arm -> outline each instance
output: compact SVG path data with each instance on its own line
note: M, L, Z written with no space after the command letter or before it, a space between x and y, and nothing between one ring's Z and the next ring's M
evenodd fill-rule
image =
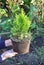
M13 49L12 49L10 50L9 50L0 55L0 62L1 62L7 59L8 58L10 58L16 55L17 54L19 53L13 51Z
M6 48L5 47L5 42L1 37L0 39L0 49Z

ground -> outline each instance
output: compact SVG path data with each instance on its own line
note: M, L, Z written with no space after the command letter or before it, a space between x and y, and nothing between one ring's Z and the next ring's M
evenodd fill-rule
M35 40L31 42L30 48L30 52L24 55L20 54L19 54L12 58L10 58L6 60L1 63L0 64L1 65L44 65L44 39L41 37L37 37L34 39Z

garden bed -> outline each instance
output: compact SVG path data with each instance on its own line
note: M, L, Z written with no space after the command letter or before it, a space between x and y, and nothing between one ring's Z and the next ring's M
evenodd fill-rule
M0 0L0 34L1 32L0 37L1 35L4 40L6 39L10 39L9 38L15 34L13 33L17 34L16 33L18 34L18 30L20 33L20 31L25 33L27 31L25 29L29 28L28 27L28 25L26 26L25 24L29 24L25 22L28 22L28 17L29 19L29 23L30 21L29 25L31 22L31 28L30 26L28 32L31 32L33 39L33 40L30 45L30 50L28 54L24 54L23 56L23 54L19 54L14 57L10 58L9 58L1 63L0 64L1 65L44 65L44 11L43 13L44 9L44 4L43 6L44 2L43 0ZM4 32L11 32L12 34L11 36L9 33L9 35L6 33ZM23 15L19 13L22 11ZM23 20L23 24L22 26L22 22ZM8 50L11 48L6 49ZM18 37L20 35L19 33ZM36 37L37 36L39 37Z
M30 53L23 55L24 54L19 54L12 58L10 58L6 60L1 63L0 64L1 65L7 65L5 64L10 65L44 65L44 39L42 37L39 37L35 38L35 39L31 44L30 49Z

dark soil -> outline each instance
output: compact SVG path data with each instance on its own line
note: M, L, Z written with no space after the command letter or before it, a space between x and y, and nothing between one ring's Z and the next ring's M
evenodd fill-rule
M40 47L44 46L44 38L42 37L36 37L31 43L30 48L30 52L35 51L35 47L37 49L39 47Z
M28 53L24 55L19 54L12 58L10 58L6 60L1 63L0 64L1 65L44 65L44 57L42 60L36 53L36 49L38 49L40 47L44 46L44 39L41 37L37 37L34 39L35 40L31 42L30 49L30 53ZM34 54L33 52L34 50ZM43 52L44 52L44 51L43 50ZM44 54L43 53L43 55L44 55Z

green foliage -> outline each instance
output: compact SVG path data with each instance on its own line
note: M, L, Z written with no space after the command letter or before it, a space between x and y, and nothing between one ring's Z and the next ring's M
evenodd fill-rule
M0 7L0 35L4 33L9 31L9 25L7 17L8 17L8 16L5 9L1 9Z
M44 28L38 23L35 21L31 24L31 29L30 27L32 34L33 32L33 35L34 37L39 36L44 36L44 32L43 34L44 30Z
M8 14L6 13L6 9L2 9L0 8L0 35L6 32L10 32L10 27L12 26L12 22L14 20L15 16L18 12L19 11L18 5L16 5L11 8L11 11L13 12L9 13L10 14L8 18ZM11 15L12 14L12 15ZM11 17L10 16L11 16Z
M27 15L30 19L33 20L32 24L31 24L31 28L30 29L31 29L32 33L34 33L35 34L35 36L37 35L38 36L39 35L39 36L42 35L44 33L44 18L42 19L40 18L40 20L38 20L39 19L39 17L38 17L39 15L36 15L39 9L36 8L39 8L39 6L42 6L42 5L37 4L39 1L37 0L37 1L34 0L34 1L33 0L23 0L25 5L29 5L31 3L31 1L33 1L33 4L30 5L30 10L29 13ZM15 4L14 6L12 0L8 0L8 4L9 4L8 6L9 6L10 9L11 11L11 13L9 12L9 14L11 16L10 18L12 19L10 19L11 21L10 23L12 27L13 26L12 21L18 21L14 19L15 18L15 16L18 16L16 14L19 14L20 13L20 8L18 4ZM3 16L3 14L4 16L7 16L7 14L5 9L2 9L0 8L0 22L2 20L3 17L5 19ZM5 24L3 24L2 29L3 29L3 31L5 31L9 29L9 26L8 23L7 24L8 20L3 20L5 22L6 21L6 23ZM5 2L6 3L7 0L0 0L0 2L4 3ZM38 23L36 23L36 21L33 20L34 17L38 18L37 21ZM18 2L21 2L21 0L18 0ZM43 21L42 23L40 22L41 20ZM20 24L19 24L19 28L20 28ZM42 16L41 14L40 16ZM23 29L22 31L24 31ZM41 10L41 8L40 9ZM12 13L12 15L11 14ZM4 29L4 28L6 28ZM39 14L39 13L38 13ZM23 16L22 16L23 17ZM16 18L17 18L17 17ZM7 27L6 27L7 26ZM43 33L42 33L43 32Z
M13 6L11 9L13 18L15 17L15 15L19 13L20 9L18 4L14 5Z
M36 50L37 55L38 55L41 60L44 59L44 46L43 46L41 47L40 47L37 49Z
M7 15L6 12L6 10L0 8L0 19L3 15Z
M34 2L32 4L35 6L36 10L34 16L35 14L38 19L38 23L39 21L41 24L42 20L42 19L44 15L44 1L42 0L31 0Z
M30 9L27 15L32 21L35 16L34 13L37 11L34 5L32 4L30 4Z
M0 34L5 32L9 31L9 25L10 27L9 22L8 14L7 14L5 9L1 9L0 7L0 27L1 31L0 29Z
M10 8L12 8L13 4L12 0L9 0L7 1Z
M13 22L13 26L11 28L11 35L13 36L17 35L18 36L26 35L24 34L28 33L28 30L31 24L31 22L25 14L23 10L20 11L22 12L17 15L16 16L16 17Z
M1 32L1 33L4 32L9 32L10 28L10 20L9 19L5 19L5 20L2 21L4 22L0 22L0 28L2 29Z
M30 10L28 14L27 15L31 20L32 21L31 28L30 29L33 34L33 38L36 36L44 36L44 17L43 16L44 14L42 10L43 10L42 6L43 8L42 1L43 0L32 0L32 3L30 5ZM41 13L42 11L42 15ZM40 6L40 4L41 4L41 5Z
M7 12L5 10L0 8L0 13L5 14Z
M33 0L23 0L25 4L30 5L30 2Z
M0 35L2 35L2 34L10 34L11 36L17 36L20 37L21 40L24 37L29 33L28 30L31 31L33 34L32 35L33 35L33 39L34 39L34 37L36 37L36 36L43 36L44 37L44 5L43 5L44 4L43 2L41 2L42 0L23 0L24 1L24 5L27 6L27 9L29 7L29 11L26 17L25 12L23 10L20 10L19 4L22 0L18 0L18 2L14 5L14 3L12 1L14 0L9 0L7 1L7 0L0 0L0 2L2 2L3 5L3 7L2 7L3 9L0 8ZM44 58L44 47L42 47L37 49L36 52L38 55L42 59ZM19 64L23 64L22 60ZM7 9L3 8L6 7ZM33 1L33 3L30 2ZM26 7L24 7L27 10ZM8 17L8 15L11 17ZM9 10L7 11L7 10ZM22 11L20 12L20 11ZM11 15L11 14L13 14ZM30 21L30 20L32 20ZM31 22L31 21L33 21ZM9 32L11 32L9 33ZM42 14L41 14L42 13ZM28 16L28 17L27 17ZM30 18L30 19L29 18ZM11 34L10 33L11 33ZM29 37L29 36L28 36Z
M4 3L8 0L0 0L0 2Z

